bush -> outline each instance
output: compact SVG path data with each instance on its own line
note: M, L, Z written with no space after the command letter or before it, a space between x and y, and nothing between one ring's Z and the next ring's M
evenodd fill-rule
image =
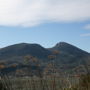
M81 87L87 90L90 90L90 74L86 74L88 75L82 75L80 78L79 84L80 86Z

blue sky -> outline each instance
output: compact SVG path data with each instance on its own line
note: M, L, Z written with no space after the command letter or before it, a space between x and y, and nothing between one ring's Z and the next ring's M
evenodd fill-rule
M61 42L63 41L74 45L80 48L89 52L90 52L90 12L90 0L56 0L38 0L38 3L37 0L0 0L0 48L10 45L18 43L24 43L22 42L29 43L36 43L40 44L45 47L53 47L56 43Z
M90 37L88 36L82 36L83 34L88 33L90 32L90 31L83 28L84 24L88 23L86 21L86 23L84 22L82 23L62 23L64 24L60 23L50 23L42 24L38 26L30 27L0 27L0 47L4 47L10 45L18 43L26 42L27 43L36 43L40 44L45 47L52 47L57 43L62 41L67 42L81 48L82 49L87 51L90 52L90 44L89 40L90 42Z

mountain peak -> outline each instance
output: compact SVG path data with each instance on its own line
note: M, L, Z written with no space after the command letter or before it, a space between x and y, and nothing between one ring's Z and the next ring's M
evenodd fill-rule
M22 57L28 55L30 55L40 58L40 59L45 58L50 54L51 54L51 52L40 45L39 44L35 44L23 43L18 43L20 44L15 44L1 49L0 52L0 59L6 59L12 57Z
M89 53L82 50L75 46L65 42L60 42L58 43L52 48L50 49L52 50L56 50L67 53L74 54L80 54L78 55L83 54L87 54Z
M56 47L59 47L65 45L71 45L65 42L60 42L56 44Z

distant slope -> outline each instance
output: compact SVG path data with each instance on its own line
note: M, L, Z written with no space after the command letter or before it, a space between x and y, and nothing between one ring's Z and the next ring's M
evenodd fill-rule
M89 55L89 53L82 50L72 45L65 42L61 42L57 44L55 44L57 45L50 49L52 50L56 50L67 53L72 54L85 55Z
M27 55L31 55L36 57L42 59L46 58L51 52L48 50L37 44L33 44L21 43L22 44L17 44L13 45L0 49L0 60L12 60L10 59L14 60L12 59L17 58L18 60L18 57L22 57Z
M73 61L76 62L81 61L79 60L84 59L90 56L90 54L89 53L78 48L72 45L65 42L61 42L57 44L55 45L57 46L53 46L55 47L48 49L52 51L56 50L60 52L59 59L63 59L62 58L64 59L61 61L66 61L68 63L69 62L70 64L70 60L72 63Z

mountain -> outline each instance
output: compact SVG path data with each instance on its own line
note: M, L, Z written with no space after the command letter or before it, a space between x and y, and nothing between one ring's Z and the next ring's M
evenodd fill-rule
M75 54L73 55L78 54L81 55L79 54L84 55L86 55L84 54L89 55L89 53L82 50L72 45L65 42L59 42L61 43L57 43L56 46L55 45L52 49L51 47L52 50L56 50L67 53L71 54Z
M37 44L31 44L23 43L19 43L21 44L17 44L13 45L0 49L0 60L13 60L11 61L15 60L19 60L20 59L21 60L24 56L29 55L34 56L40 59L45 59L50 53L51 55L51 51L48 50Z
M89 53L78 48L72 45L65 42L61 42L57 44L52 48L49 48L50 51L55 51L56 50L60 52L61 53L57 56L56 63L57 63L59 67L60 65L63 69L64 70L69 70L74 69L81 66L84 66L80 68L81 70L82 72L83 70L81 69L85 68L88 68L90 65L90 53Z
M60 52L60 55L59 55L59 60L61 60L62 62L65 62L70 64L70 61L72 63L72 62L75 62L75 63L79 61L80 62L80 61L83 61L83 59L89 57L90 55L88 52L84 51L72 45L65 42L60 42L60 43L56 44L56 46L54 46L54 47L49 49L50 51L53 51L56 50ZM82 60L81 60L82 59Z
M60 69L62 71L66 71L70 72L77 69L78 67L80 71L80 72L84 72L85 70L82 68L90 68L90 53L89 53L78 48L72 45L65 42L61 42L57 44L54 47L50 48L45 48L41 46L38 44L34 44L22 43L13 45L3 48L0 49L0 62L4 62L3 61L8 63L11 64L18 63L22 63L24 59L25 56L30 55L35 57L39 59L42 64L41 66L45 68L46 68L49 63L51 62L48 57L48 56L53 55L54 55L53 52L57 51L59 52L55 59L53 60L56 65L56 67Z

